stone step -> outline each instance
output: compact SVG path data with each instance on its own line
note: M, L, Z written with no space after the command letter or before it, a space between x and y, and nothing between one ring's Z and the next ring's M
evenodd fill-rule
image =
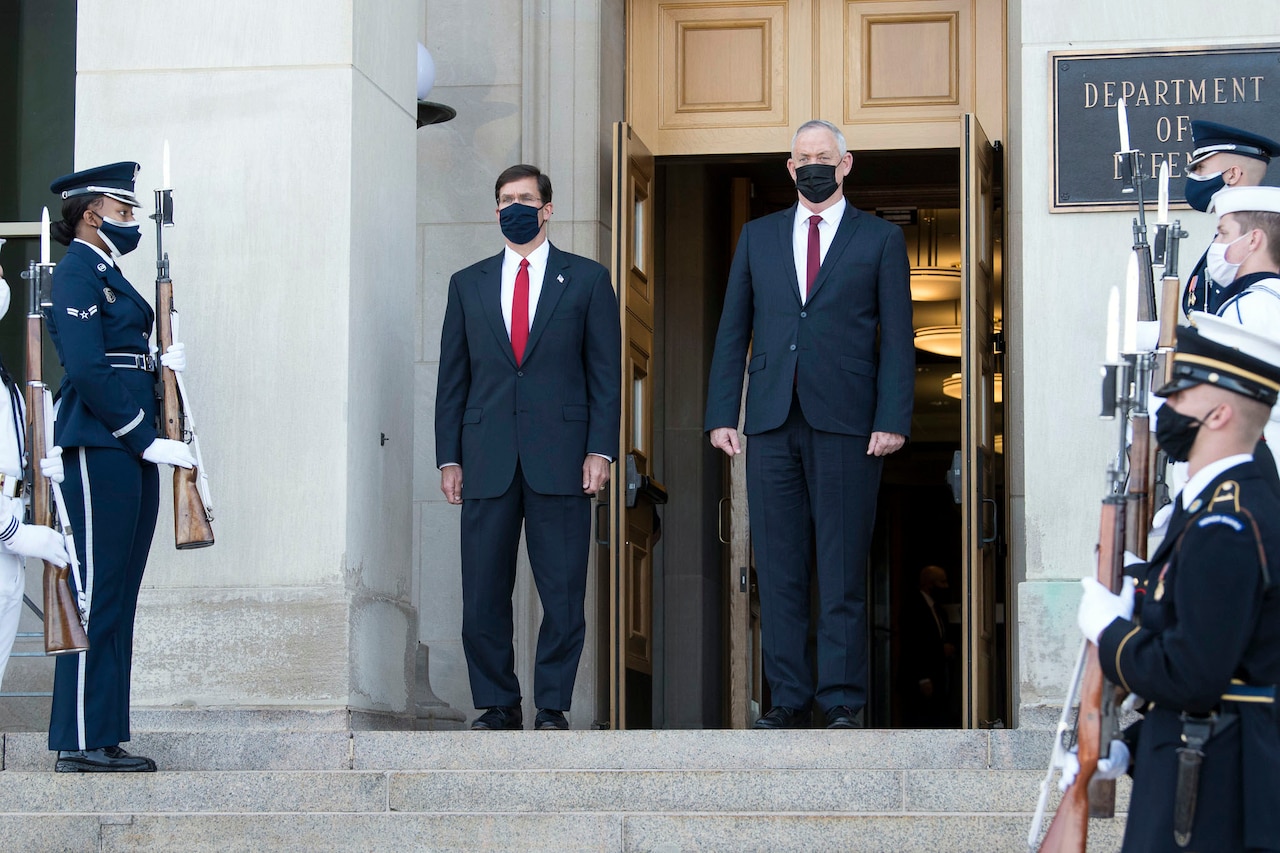
M892 814L897 813L1023 813L1035 810L1040 774L1034 771L944 770L744 770L436 771L213 771L142 774L63 774L11 771L0 772L0 814L7 813L335 812L462 813L546 813L559 812ZM1119 786L1118 807L1126 807L1128 784Z
M478 770L810 770L1035 770L1043 767L1049 755L1051 732L1041 730L956 731L874 730L833 731L821 730L767 732L722 730L685 731L453 732L385 732L328 730L208 729L193 731L135 731L129 751L151 757L165 770L416 770L427 769ZM52 770L53 759L42 731L5 734L3 768L22 771Z
M366 851L405 850L460 851L494 850L674 853L753 850L805 853L816 851L858 851L862 853L909 853L1023 851L1031 816L1025 814L975 815L901 814L897 815L765 814L731 815L584 813L522 814L269 814L197 815L139 814L98 817L94 815L0 815L0 834L9 850L99 853L182 850L186 853L237 851ZM1122 816L1110 821L1090 821L1089 851L1119 850L1123 827Z

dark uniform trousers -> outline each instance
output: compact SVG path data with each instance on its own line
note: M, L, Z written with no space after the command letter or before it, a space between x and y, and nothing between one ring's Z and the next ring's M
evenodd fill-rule
M159 486L158 467L125 450L99 447L67 447L64 454L65 479L62 490L74 533L74 542L81 569L81 588L87 593L89 651L57 657L49 739L50 750L93 749L129 741L130 678L133 646L133 628L138 596L157 517Z
M462 541L463 641L475 707L518 706L522 699L514 665L512 597L515 583L520 532L523 520L528 555L543 611L538 638L534 676L534 702L538 708L570 710L573 687L585 637L584 602L590 541L590 499L586 496L544 495L531 489L518 463L510 487L499 497L462 501Z
M860 709L867 702L867 662L866 567L883 459L867 455L868 437L819 431L806 422L799 399L794 397L788 417L779 428L750 435L746 464L752 541L758 555L757 574L760 595L763 662L773 705L805 709L814 697L823 712L841 704ZM808 649L811 556L816 542L819 611L817 621L817 685L815 690Z

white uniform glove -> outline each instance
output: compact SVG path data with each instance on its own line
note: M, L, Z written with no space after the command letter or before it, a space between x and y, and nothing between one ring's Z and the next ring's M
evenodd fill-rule
M1118 778L1127 771L1130 761L1130 753L1126 743L1120 739L1111 740L1109 756L1098 760L1093 779L1109 780ZM1079 772L1078 752L1073 748L1065 757L1058 786L1064 794Z
M23 556L38 558L61 567L68 565L69 559L63 535L57 531L45 526L24 524L20 523L15 532L5 543L9 550Z
M176 373L180 373L184 371L186 366L185 344L179 342L171 345L167 348L164 354L160 356L160 361L163 366L168 368Z
M195 467L195 460L188 446L183 442L161 438L157 438L143 451L142 458L147 461L157 464L168 464L176 467L191 468Z
M1077 618L1079 627L1086 638L1096 644L1101 633L1117 618L1129 619L1132 615L1134 600L1134 586L1127 579L1123 582L1120 595L1113 593L1093 577L1086 577L1081 580L1084 593L1079 606Z
M48 456L41 459L39 463L41 472L45 477L54 482L60 484L64 481L64 466L61 458L62 454L62 448L55 445L50 451Z

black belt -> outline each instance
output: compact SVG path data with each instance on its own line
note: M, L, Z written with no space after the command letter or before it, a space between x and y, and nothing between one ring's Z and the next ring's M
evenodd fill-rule
M112 367L128 369L134 369L155 372L157 363L155 357L149 354L112 352L105 354L107 361Z

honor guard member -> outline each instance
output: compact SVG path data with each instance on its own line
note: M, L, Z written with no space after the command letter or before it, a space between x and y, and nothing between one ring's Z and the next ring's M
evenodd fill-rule
M1177 497L1166 537L1148 562L1129 566L1122 594L1115 594L1088 577L1077 617L1083 634L1097 644L1099 662L1108 679L1138 697L1144 718L1124 733L1132 751L1134 779L1123 851L1213 851L1280 850L1280 722L1275 699L1280 676L1280 498L1265 482L1252 453L1280 389L1280 345L1222 318L1196 313L1195 326L1179 328L1171 381L1155 392L1166 399L1157 414L1156 439L1172 459L1188 461L1190 480Z
M19 625L25 588L25 557L35 557L64 567L68 558L62 535L48 527L21 523L24 512L22 493L25 444L25 411L21 388L1 363L0 382L4 386L0 396L0 684L3 678ZM62 481L62 468L59 454L41 460L41 468L45 476ZM11 300L10 288L0 267L0 319L6 314Z
M52 224L52 237L69 248L54 272L48 329L64 371L55 420L55 442L64 449L65 480L63 490L81 568L89 651L57 658L49 737L49 749L58 751L55 769L60 772L154 771L154 761L127 753L119 744L130 740L129 711L134 615L158 509L159 463L192 467L193 459L185 443L157 438L156 362L151 352L154 311L121 273L116 259L138 247L141 225L134 217L136 163L124 161L57 178L49 188L63 199L62 221ZM175 370L185 369L185 353L175 345L159 361Z
M1185 197L1190 207L1203 212L1209 211L1213 195L1225 187L1248 187L1260 185L1265 177L1270 160L1280 153L1280 143L1260 135L1213 122L1196 120L1191 122L1194 151L1186 166ZM1222 300L1216 288L1223 286L1206 267L1207 251L1193 269L1183 296L1183 312L1189 316L1192 311L1216 312Z

